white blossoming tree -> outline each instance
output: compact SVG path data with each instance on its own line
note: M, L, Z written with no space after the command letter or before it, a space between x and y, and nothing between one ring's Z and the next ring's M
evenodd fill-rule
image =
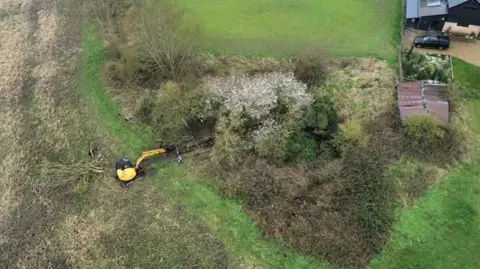
M222 105L222 114L230 119L221 118L217 125L216 140L216 145L212 154L233 163L236 158L231 155L239 153L239 147L244 150L253 149L263 156L281 160L284 154L288 137L293 127L301 116L302 108L311 104L313 98L307 91L307 86L295 79L293 73L286 73L274 72L251 76L243 74L235 74L228 77L210 77L205 79L205 83L210 94L209 104L218 103ZM246 122L254 123L246 127ZM232 141L236 141L234 146Z

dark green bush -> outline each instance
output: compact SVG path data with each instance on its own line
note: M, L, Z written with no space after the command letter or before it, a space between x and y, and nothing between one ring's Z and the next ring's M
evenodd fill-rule
M287 146L285 158L288 162L299 163L303 162L308 163L315 161L317 154L317 143L314 136L311 135L302 130L298 130L291 135L288 141Z
M333 103L328 97L322 97L314 100L310 107L307 109L304 121L304 127L307 132L310 132L315 135L321 139L326 139L330 138L337 132L338 128L338 116Z

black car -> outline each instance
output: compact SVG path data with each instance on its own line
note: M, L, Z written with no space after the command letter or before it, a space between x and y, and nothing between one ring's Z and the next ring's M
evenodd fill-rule
M414 43L413 45L418 48L423 48L421 47L430 48L436 48L440 50L446 49L449 48L450 44L450 40L448 36L434 35L428 35L426 36L419 36L414 39Z

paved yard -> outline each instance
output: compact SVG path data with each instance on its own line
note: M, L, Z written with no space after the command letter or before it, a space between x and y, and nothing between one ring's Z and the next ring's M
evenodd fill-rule
M442 51L434 49L421 49L415 48L416 51L443 54L449 54L453 56L457 57L467 62L480 66L480 40L469 40L462 37L451 37L451 44L449 49ZM410 47L413 42L415 36L426 34L422 31L405 31L402 43L405 47Z

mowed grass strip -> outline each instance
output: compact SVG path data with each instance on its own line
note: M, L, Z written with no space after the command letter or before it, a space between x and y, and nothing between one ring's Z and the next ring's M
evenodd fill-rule
M234 54L247 54L277 56L291 55L306 47L321 46L327 49L334 56L377 56L391 61L395 55L395 43L399 38L399 28L401 12L401 0L347 0L343 1L331 0L189 0L176 0L171 2L183 9L201 23L206 37L205 48L211 52Z
M278 241L264 239L260 231L253 222L244 212L240 204L233 200L227 199L218 195L212 186L201 182L185 173L184 167L166 161L156 165L157 175L150 174L150 177L155 177L155 185L162 190L167 192L172 199L184 206L187 212L200 220L228 252L230 268L286 268L290 269L303 268L317 268L321 269L332 268L324 263L309 256L299 254ZM142 150L148 149L154 139L151 134L126 123L120 114L119 107L108 97L100 81L100 75L105 59L102 53L102 44L91 27L87 27L85 32L83 61L84 67L82 78L88 90L84 92L91 101L92 108L105 131L110 135L113 143L117 142L124 146L121 150L133 156ZM145 179L134 184L153 184ZM198 268L215 268L219 265L213 264L210 267L206 266ZM194 160L186 160L186 166L196 161ZM139 196L138 203L142 203L143 197ZM153 263L149 263L151 269L155 267ZM193 240L192 244L200 244ZM162 204L152 205L162 207Z
M66 239L74 246L85 243L80 249L88 248L89 253L80 255L80 264L75 264L79 268L218 268L230 268L226 250L213 236L197 218L186 213L179 203L163 190L149 186L144 182L125 188L119 188L112 176L103 181L94 181L91 192L95 195L95 204L99 207L89 211L86 217L73 216L66 228ZM122 153L134 158L138 156L142 150L147 150L154 140L150 132L125 122L120 112L119 106L111 100L109 95L104 89L100 79L106 58L103 54L103 45L92 26L86 26L83 35L82 71L80 77L82 97L90 106L92 125L96 124L98 134L104 135L103 139L113 151L107 154L111 158L111 174L114 170L115 154ZM89 242L78 241L75 229L88 232ZM83 204L78 204L83 209L90 210Z
M437 186L431 189L424 197L420 198L414 208L405 212L396 226L383 253L372 262L370 268L375 269L403 268L407 269L424 268L449 269L453 268L472 269L480 268L480 257L477 253L480 249L480 157L477 150L474 162L470 164L461 166ZM456 59L454 59L454 68L456 83L463 86L467 92L472 92L471 87L480 85L480 68ZM479 135L480 117L480 99L470 99L468 106L473 119L472 126Z

